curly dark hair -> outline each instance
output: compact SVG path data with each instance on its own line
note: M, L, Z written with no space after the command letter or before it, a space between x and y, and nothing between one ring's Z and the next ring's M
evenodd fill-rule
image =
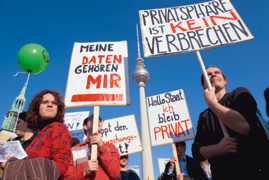
M32 129L36 130L38 125L38 121L40 121L39 110L39 108L45 94L50 94L54 96L56 103L56 104L58 107L58 111L55 117L56 121L59 122L63 123L64 122L65 106L64 102L62 102L62 96L60 93L53 90L50 90L46 89L33 96L33 98L30 104L29 105L26 120L27 118L28 127Z

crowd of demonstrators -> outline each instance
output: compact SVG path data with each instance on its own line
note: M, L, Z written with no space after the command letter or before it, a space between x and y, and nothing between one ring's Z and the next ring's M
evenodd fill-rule
M193 157L198 160L201 161L208 159L211 165L212 179L218 180L259 179L259 180L268 179L269 175L269 144L265 133L256 115L257 107L256 101L248 90L242 87L237 88L229 93L226 90L226 77L220 69L214 66L211 66L206 69L210 82L213 87L209 90L202 75L201 79L201 83L204 90L203 94L205 103L210 107L201 113L198 122L196 136L192 148ZM230 137L224 137L219 120L220 119L226 127ZM215 97L217 101L214 100Z
M62 178L68 168L68 166L71 156L71 151L70 147L71 137L69 132L65 124L63 124L64 119L65 106L62 100L62 95L56 91L44 90L43 91L35 95L29 105L26 118L28 125L28 127L37 132L36 136L30 144L26 147L25 151L28 155L25 160L19 160L14 157L9 158L7 161L1 164L4 169L2 180L14 180L21 179L19 180L52 179Z
M246 180L255 179L263 180L269 178L269 143L265 132L256 114L257 109L257 105L255 100L251 94L246 88L240 87L230 92L226 92L226 77L220 69L215 66L212 66L205 69L213 89L209 90L202 74L200 83L204 89L204 101L210 107L200 114L198 122L196 136L192 146L192 150L193 158L185 154L186 152L186 142L176 142L176 147L178 162L173 156L166 165L164 171L157 180L235 180L242 179ZM77 138L72 138L64 122L65 105L62 101L62 95L56 91L44 90L34 96L29 106L28 111L20 113L17 124L16 131L17 137L11 140L19 140L27 155L26 159L20 160L14 157L7 157L7 161L1 164L1 168L4 170L2 180L15 180L19 179L26 180L34 180L41 179L48 180L55 179L74 180L78 179L99 180L141 180L134 170L127 170L126 166L128 162L128 155L124 155L120 157L118 150L113 144L103 142L102 138L100 133L102 129L102 120L99 116L98 127L98 132L93 132L93 114L84 120L83 126L86 138L82 144ZM269 118L269 87L264 91L264 95L266 102L266 111ZM97 144L97 160L91 158L91 148L93 144ZM219 121L220 119L226 127L230 137L225 137ZM180 172L176 172L176 162L180 167Z
M160 176L163 176L159 179L164 180L206 180L208 179L205 173L200 164L200 162L185 154L186 150L186 144L183 140L183 142L177 142L176 144L176 148L178 159L179 162L176 162L176 158L173 156L166 165L165 168L164 173ZM176 167L175 163L179 163L180 171L180 173L176 172Z
M128 162L128 157L130 156L126 155L124 155L120 157L120 166L121 168L120 173L116 180L140 180L140 179L136 172L130 169L127 169L126 166Z
M108 143L109 144L103 143L102 138L100 133L102 129L102 120L99 115L98 128L98 132L92 132L93 126L93 114L84 120L83 125L84 130L87 137L84 142L72 147L72 152L73 156L70 160L69 168L64 177L64 179L73 180L78 179L101 180L111 180L117 178L120 172L120 165L119 167L120 160L120 156L118 151L116 147L112 144ZM98 155L97 160L91 160L91 144L97 144L98 150Z

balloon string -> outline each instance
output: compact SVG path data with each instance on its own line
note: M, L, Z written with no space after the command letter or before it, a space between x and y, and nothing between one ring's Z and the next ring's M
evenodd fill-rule
M22 103L20 103L19 106L19 108L16 119L13 131L14 134L16 129L16 128L19 116L21 108ZM27 79L25 85L26 83L25 91L23 92L24 94L23 95L24 97L27 88L30 75L30 73L29 71ZM17 72L16 76L18 73L20 73L20 72ZM22 73L23 73L25 72L21 72ZM12 139L11 140L12 142Z
M14 77L16 76L20 73L27 73L25 72L18 72L14 75L12 76Z

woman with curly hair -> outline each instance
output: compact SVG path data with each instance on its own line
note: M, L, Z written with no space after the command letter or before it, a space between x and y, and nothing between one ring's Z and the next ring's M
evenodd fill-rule
M34 96L32 101L29 105L26 119L29 127L37 131L37 135L30 145L25 150L28 155L25 160L18 160L23 162L24 166L29 169L21 168L18 173L24 175L26 179L37 179L41 178L50 179L57 179L63 175L64 175L68 168L69 163L71 156L70 144L71 140L71 136L65 124L63 124L64 119L65 105L62 101L62 95L56 91L44 90ZM16 163L17 159L10 158L5 166L4 173L4 177L9 175L8 170L16 169L20 167L14 167L19 163ZM15 179L10 177L5 179ZM18 174L18 178L21 179L21 178ZM27 177L31 175L31 178ZM13 164L10 162L15 162ZM25 176L26 172L27 176Z

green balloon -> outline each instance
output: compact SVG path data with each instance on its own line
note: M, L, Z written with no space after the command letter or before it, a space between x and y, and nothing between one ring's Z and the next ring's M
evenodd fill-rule
M25 72L33 74L37 74L45 70L48 65L49 61L49 55L46 49L42 46L38 44L30 43L32 44L28 44L22 47L19 52L17 58L18 63L21 69Z

